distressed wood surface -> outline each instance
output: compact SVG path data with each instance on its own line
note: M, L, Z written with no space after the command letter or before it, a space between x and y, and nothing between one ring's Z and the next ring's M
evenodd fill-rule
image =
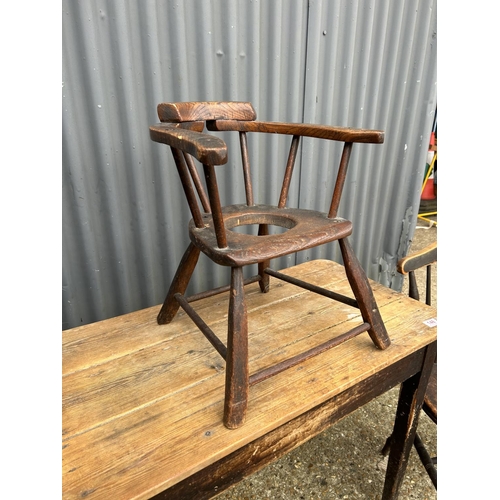
M256 114L252 104L248 102L210 102L188 102L166 103L160 103L157 107L158 116L162 122L174 122L223 119L242 120L255 120Z
M344 219L329 219L325 213L309 210L290 208L285 210L269 205L260 205L248 206L239 204L226 206L221 209L221 215L223 222L227 248L218 246L214 221L212 215L202 215L204 227L195 229L195 222L190 223L190 238L198 247L216 263L226 266L241 266L255 263L304 250L349 236L352 231L352 223ZM280 234L262 235L240 234L235 229L246 224L251 225L263 224L287 228L288 230Z
M378 304L392 342L391 346L383 351L376 349L368 335L364 334L307 361L251 388L246 423L235 431L225 428L222 421L224 398L224 362L184 313L180 312L169 325L156 324L158 306L63 332L63 499L90 498L146 499L152 497L218 462L324 403L350 391L359 398L363 398L363 383L423 348L436 339L436 328L425 326L424 321L436 316L436 310L372 282ZM271 278L269 293L262 294L257 283L245 287L249 322L250 373L306 350L346 330L346 324L358 324L361 319L358 310ZM290 268L286 273L351 296L343 267L330 261L318 260ZM226 342L227 293L194 303L195 308L219 337ZM298 442L310 438L305 433L297 438Z
M150 127L150 136L153 141L165 144L184 151L203 163L209 163L215 165L225 164L227 161L227 147L223 140L215 136L169 124L161 123Z
M437 261L437 242L434 242L422 249L417 252L412 253L406 257L398 261L397 268L398 272L402 274L407 274L411 271L414 271L420 268L428 265L433 263Z
M423 408L427 415L437 424L437 363L434 363L424 399L424 403Z
M380 130L358 129L353 128L311 124L278 122L226 120L222 119L215 121L211 121L207 123L207 129L213 131L233 131L271 133L312 137L346 142L373 143L379 144L384 142L384 132Z
M392 500L398 498L401 485L403 481L410 452L413 446L420 412L436 355L437 343L433 342L426 348L426 352L423 362L422 370L409 378L402 383L398 403L394 428L391 438L389 456L382 500Z
M166 491L154 496L152 500L200 500L210 498L228 488L294 449L379 395L404 381L408 374L417 373L421 368L424 355L424 348L380 371L324 403L319 405L226 456L197 473L178 483Z

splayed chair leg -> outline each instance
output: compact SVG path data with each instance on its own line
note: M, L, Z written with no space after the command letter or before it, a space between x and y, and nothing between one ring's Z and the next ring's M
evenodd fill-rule
M371 328L368 332L376 347L383 349L387 348L391 343L377 305L370 285L367 277L357 258L354 253L350 244L347 238L342 238L339 242L344 262L345 269L347 277L359 306L364 321L370 324Z
M258 273L260 277L259 285L262 293L267 293L269 290L270 277L263 271L270 266L270 259L265 261L258 264ZM258 234L259 236L268 235L269 233L269 229L267 224L260 224Z
M260 289L262 293L266 293L269 291L270 283L270 276L263 271L270 266L270 260L268 260L258 264L258 273L260 277L259 284Z
M249 385L248 360L248 329L247 314L244 293L243 268L235 267L231 269L231 284L228 319L228 339L226 365L226 385L224 415L224 425L231 429L239 427L245 420L247 405Z
M169 324L175 316L179 308L179 304L174 296L177 293L184 294L197 263L201 251L191 243L190 243L182 258L170 287L169 291L166 297L163 305L157 317L158 324Z

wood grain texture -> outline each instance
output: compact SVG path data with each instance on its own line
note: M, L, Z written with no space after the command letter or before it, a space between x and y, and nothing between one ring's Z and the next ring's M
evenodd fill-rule
M359 384L331 399L326 404L321 404L230 454L201 471L178 483L168 490L155 496L152 500L165 500L174 498L178 500L202 500L221 492L276 460L326 429L331 425L369 401L403 381L405 374L415 373L421 368L423 354L423 349L364 380Z
M227 148L225 143L218 137L195 131L176 127L169 124L158 124L150 127L150 136L153 141L166 144L173 147L190 154L202 163L207 163L215 165L225 164L227 161Z
M157 111L160 121L165 122L182 122L189 121L226 119L237 120L255 120L256 113L251 103L247 102L179 102L175 103L160 103L157 107Z
M240 131L251 132L272 133L312 137L347 142L370 143L375 143L379 144L384 142L384 132L380 130L357 129L344 127L339 127L324 125L316 125L300 123L271 122L259 121L247 122L232 120L216 120L207 123L207 129L211 131Z
M411 271L415 271L415 270L433 263L437 261L437 242L434 242L422 249L417 252L412 253L406 257L399 260L397 266L397 270L402 274L407 274Z
M402 383L398 403L394 428L391 438L390 450L387 468L387 473L381 500L394 500L398 498L400 488L403 481L409 454L414 442L418 420L428 382L436 356L438 343L434 342L425 348L426 353L423 362L422 370L406 380Z
M437 409L437 363L434 363L425 396L424 401L423 409L428 416L437 424L437 418L438 414Z
M322 245L350 235L352 231L352 223L344 219L329 219L326 213L316 211L293 208L280 209L270 205L255 205L251 207L241 204L222 207L221 216L223 223L226 246L219 248L217 238L214 217L208 214L203 215L204 227L196 228L194 223L190 221L189 230L191 241L215 262L225 266L246 265L259 262ZM280 234L262 235L241 234L234 230L237 226L261 224L282 227L288 230Z
M195 474L318 406L350 390L360 395L359 384L425 347L436 338L436 329L427 326L422 322L437 315L434 309L372 282L377 302L392 341L391 347L383 351L377 350L366 333L251 388L246 423L234 431L226 429L222 421L224 398L224 366L220 357L182 311L169 325L157 325L156 317L160 306L63 332L63 499L91 498L147 499ZM257 283L245 287L249 325L250 374L313 346L362 321L358 310L271 278L269 293L262 294ZM342 266L329 261L313 261L288 269L286 273L336 290L347 295L351 293ZM216 333L225 341L228 293L194 302L198 312Z

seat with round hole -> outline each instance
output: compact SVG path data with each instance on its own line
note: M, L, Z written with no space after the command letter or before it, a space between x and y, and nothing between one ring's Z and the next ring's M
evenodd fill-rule
M352 223L337 214L353 143L382 143L385 135L381 131L319 125L257 121L254 107L249 102L183 102L158 104L158 115L161 123L150 127L151 140L170 146L192 216L188 229L191 242L180 263L158 317L158 324L170 323L181 306L226 362L224 424L229 428L236 428L244 422L247 408L249 387L313 356L367 331L377 349L385 349L391 344L367 278L347 239L352 232ZM258 281L262 293L269 291L269 275L359 309L362 317L361 324L319 346L251 375L248 369L248 326L244 287L248 283ZM285 206L301 136L344 142L344 144L330 206L325 212ZM270 268L272 259L332 242L339 241L347 278L355 299L288 276ZM274 206L254 203L246 134L251 132L290 135L292 139L278 203ZM246 203L226 206L221 203L214 166L227 163L227 146L222 139L204 132L205 124L208 131L231 131L239 133ZM201 251L215 263L231 269L230 285L189 298L184 296ZM190 305L194 299L209 296L231 290L229 301L227 346L220 340ZM242 267L257 263L258 275L245 280ZM237 229L246 225L257 225L258 235L246 234ZM193 159L202 163L206 185L205 189ZM284 230L275 234L270 230L274 225Z

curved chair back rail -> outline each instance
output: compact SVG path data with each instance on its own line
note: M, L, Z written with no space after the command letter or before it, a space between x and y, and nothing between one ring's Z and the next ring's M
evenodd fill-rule
M249 122L219 119L207 122L207 129L211 131L230 131L253 132L293 135L346 142L371 143L380 144L384 142L384 132L379 130L358 129L343 127L338 127L323 125L315 125L300 123L268 122L264 121L255 121Z

